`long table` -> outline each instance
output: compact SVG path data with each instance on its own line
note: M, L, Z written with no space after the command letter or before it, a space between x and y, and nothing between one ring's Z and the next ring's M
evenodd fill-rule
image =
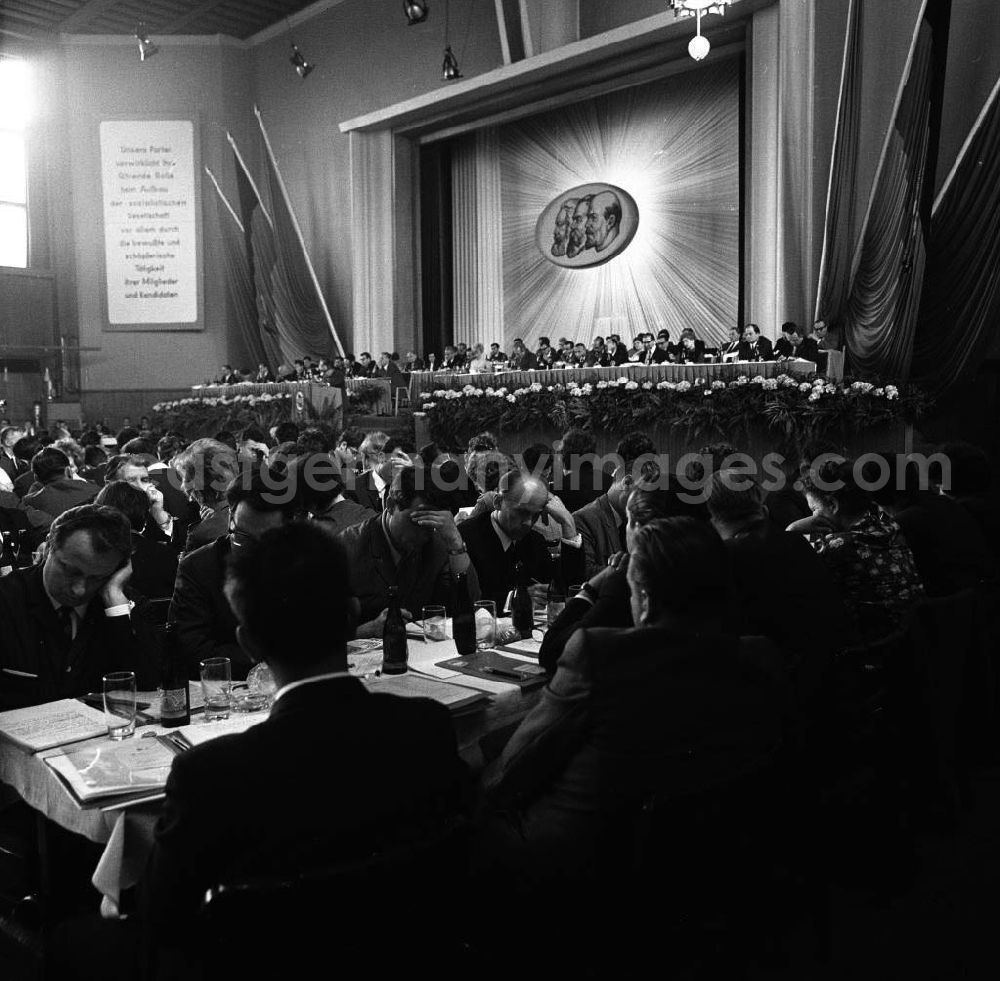
M735 362L702 364L671 364L645 365L629 363L613 367L575 367L558 369L502 371L487 373L457 373L449 371L416 371L411 374L409 392L411 406L420 407L422 393L429 393L436 389L459 389L469 385L480 388L503 386L511 390L537 383L544 385L567 384L572 381L580 385L623 377L640 382L648 381L693 382L698 378L728 381L743 375L770 378L783 373L802 378L816 372L817 364L811 361L796 361Z
M192 398L231 398L237 396L252 396L286 394L291 394L293 399L293 411L299 413L299 400L297 396L301 394L303 404L307 402L311 405L316 415L333 413L335 424L339 427L340 423L336 421L337 414L343 412L343 397L342 390L316 381L251 382L245 382L229 385L204 385L192 387Z
M27 804L60 826L106 846L91 881L102 896L102 912L108 916L116 916L121 892L139 882L153 844L154 827L162 806L159 798L122 807L82 807L45 761L47 757L107 741L107 736L34 753L0 736L0 782L15 790ZM411 639L409 643L409 665L418 673L485 692L492 700L482 711L453 716L459 753L476 769L484 764L479 740L518 722L539 697L539 689L525 692L516 684L479 678L437 668L436 663L458 655L453 639L432 643ZM378 652L348 655L352 673L361 676L369 675L380 662ZM133 738L140 738L141 727Z

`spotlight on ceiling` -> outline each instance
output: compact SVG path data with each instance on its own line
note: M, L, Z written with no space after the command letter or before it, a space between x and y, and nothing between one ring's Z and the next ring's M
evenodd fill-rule
M157 45L150 40L142 25L136 28L135 36L138 42L140 62L143 62L157 53L159 49Z
M289 60L294 67L300 78L304 79L315 69L315 64L308 63L299 50L296 44L291 43L293 53Z
M413 26L422 22L427 18L429 11L427 3L422 0L403 0L403 6L404 12L407 17L408 26Z
M460 70L459 65L450 45L445 47L442 69L442 74L443 80L448 81L456 80L463 77Z

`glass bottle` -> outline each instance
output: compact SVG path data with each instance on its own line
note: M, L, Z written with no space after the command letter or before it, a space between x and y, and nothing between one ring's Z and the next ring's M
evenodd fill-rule
M165 628L161 686L162 690L160 721L162 726L166 728L190 724L190 697L185 659L176 629L176 624L168 623Z
M405 626L402 615L398 587L389 587L388 608L383 630L383 662L381 670L383 674L401 674L407 671L408 652Z
M533 614L533 605L529 589L529 584L527 570L523 562L518 561L515 565L516 586L512 603L512 625L524 640L530 638L534 623Z
M457 652L461 656L470 656L476 651L476 632L473 603L469 591L467 573L458 573L454 576L453 597L453 637Z

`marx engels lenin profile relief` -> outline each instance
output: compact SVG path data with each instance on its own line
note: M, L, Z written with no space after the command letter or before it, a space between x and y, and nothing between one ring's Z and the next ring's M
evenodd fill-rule
M593 183L574 187L562 193L546 206L536 224L536 245L545 258L557 265L569 268L586 268L604 263L623 251L635 235L639 218L636 202L628 192L612 184Z

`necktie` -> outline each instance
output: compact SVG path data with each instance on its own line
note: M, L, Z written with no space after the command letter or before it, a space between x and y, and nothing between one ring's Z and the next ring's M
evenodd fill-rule
M57 613L63 633L68 640L73 640L73 612L72 608L65 606L58 607Z

